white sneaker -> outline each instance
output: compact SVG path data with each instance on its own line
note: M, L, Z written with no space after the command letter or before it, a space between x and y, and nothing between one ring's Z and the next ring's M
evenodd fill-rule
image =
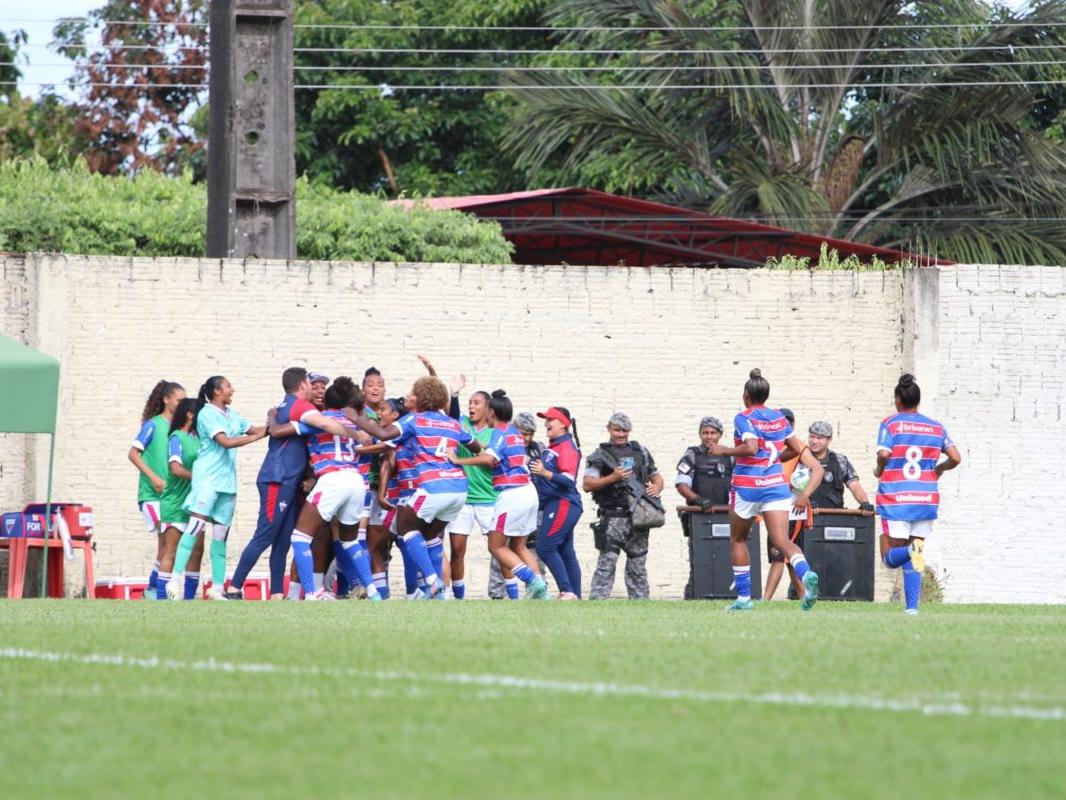
M305 596L304 601L311 602L336 601L337 599L333 593L323 589L321 589Z
M207 591L206 599L213 601L227 601L222 586L212 585ZM169 590L169 583L168 588Z
M165 588L165 593L168 600L183 600L183 590L185 579L184 574L180 573L174 573ZM183 588L179 592L179 586Z

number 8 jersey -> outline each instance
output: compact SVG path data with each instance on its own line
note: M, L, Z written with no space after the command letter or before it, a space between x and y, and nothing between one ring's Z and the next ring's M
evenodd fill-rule
M912 521L937 519L939 495L935 469L941 453L953 444L944 426L931 418L915 413L898 413L882 421L878 432L877 451L890 454L880 478L876 497L877 513L882 519Z

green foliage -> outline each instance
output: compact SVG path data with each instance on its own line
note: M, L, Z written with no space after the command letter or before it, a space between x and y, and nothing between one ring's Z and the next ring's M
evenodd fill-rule
M535 180L545 168L583 185L657 195L682 205L861 242L917 250L964 262L1066 263L1066 152L1057 125L1066 96L1059 87L1063 74L1057 55L1066 44L1066 0L1044 0L1014 12L974 0L913 3L902 0L823 0L555 0L546 18L569 32L558 50L617 50L616 54L593 58L572 53L574 71L555 73L518 73L507 76L519 105L508 128L505 147Z
M449 67L499 68L528 63L532 57L488 54L391 52L385 50L520 48L550 47L540 32L480 31L399 28L389 29L296 28L295 76L297 85L333 86L341 88L296 90L297 172L340 188L401 194L450 195L501 192L525 187L524 176L498 145L515 101L503 92L379 89L384 85L499 85L500 71L450 71ZM400 0L388 3L371 0L300 0L296 5L296 24L308 25L355 21L368 25L415 26L537 26L547 0L510 0L505 3L486 3L481 0ZM433 69L426 71L393 71L395 67ZM320 52L324 49L340 49L348 52Z
M189 173L177 179L147 170L133 177L110 177L91 173L83 163L64 169L53 169L41 158L0 163L0 248L18 252L40 251L98 255L202 257L206 222L206 187L193 183ZM297 253L300 258L319 260L509 263L512 250L495 223L484 223L455 211L406 210L375 197L331 190L302 179L297 184Z
M889 264L876 256L867 261L853 254L842 259L838 250L829 248L823 241L818 261L812 265L810 257L800 257L787 254L780 258L771 257L765 264L766 269L791 271L806 270L843 271L881 271L911 266L909 262Z
M46 94L36 99L20 96L14 92L6 102L0 102L0 162L18 158L41 157L50 164L59 166L71 164L87 151L90 145L88 138L76 129L77 114L75 110L54 94Z

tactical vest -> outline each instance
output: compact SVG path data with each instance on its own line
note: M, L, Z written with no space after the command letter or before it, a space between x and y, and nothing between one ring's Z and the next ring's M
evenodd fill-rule
M834 452L828 450L825 460L819 462L824 470L823 479L811 497L811 501L814 506L820 508L844 508L844 465Z
M717 505L728 505L731 482L732 466L731 458L724 456L714 456L703 452L703 447L693 447L694 467L692 478L692 490L701 497L707 498Z
M616 446L608 442L599 444L599 450L609 457L605 460L604 470L600 477L610 474L623 459L629 457L633 458L633 475L642 487L648 481L648 466L644 457L643 450L636 441L630 440L626 445ZM592 494L594 502L603 509L629 511L631 493L626 481L618 481Z

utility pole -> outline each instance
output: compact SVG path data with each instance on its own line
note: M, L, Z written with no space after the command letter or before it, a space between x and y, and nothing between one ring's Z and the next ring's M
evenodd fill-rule
M208 147L208 183L207 256L213 258L236 257L291 259L295 257L295 201L293 51L292 0L212 0L210 18L210 127Z

